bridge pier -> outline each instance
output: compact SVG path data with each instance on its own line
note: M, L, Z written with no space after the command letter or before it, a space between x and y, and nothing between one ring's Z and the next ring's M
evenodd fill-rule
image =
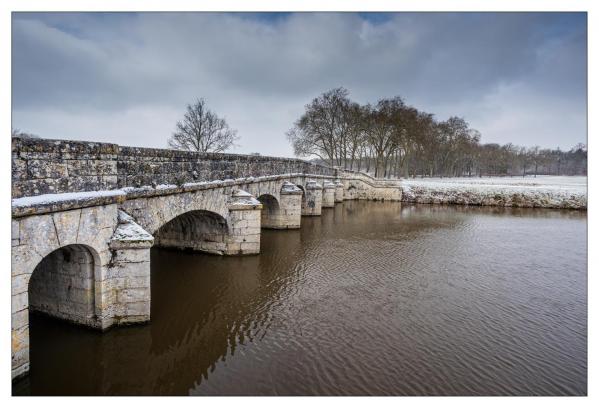
M277 202L273 196L265 195L258 198L263 203L261 227L267 229L295 229L300 228L301 216L302 190L292 183L285 181L282 185L279 194L280 198Z
M296 229L300 228L302 211L302 190L292 183L288 182L284 182L280 192L280 201L282 225L285 225L285 229Z
M150 271L150 250L154 243L154 238L134 221L132 217L119 209L117 227L109 244L112 255L111 262L106 274L96 281L96 292L101 294L100 303L96 307L102 331L116 324L120 325L145 322L150 321L151 291L150 284L151 280Z
M150 320L150 260L149 249L154 239L117 208L117 204L111 204L52 213L38 214L12 220L12 377L16 378L29 372L29 314L30 310L81 325L103 330L115 324L125 324Z
M316 216L321 215L323 187L314 180L310 180L306 183L305 190L305 198L302 202L302 210L301 214L304 216Z
M323 208L350 199L401 200L400 182L377 180L365 174L334 169L295 159L222 154L195 153L121 146L101 143L13 138L12 159L11 283L12 378L26 374L29 369L29 310L48 314L61 319L102 330L114 325L144 322L150 320L150 249L153 245L196 250L225 255L259 254L261 228L300 228L301 215L320 215ZM327 180L324 187L308 177ZM239 187L248 190L263 200L263 204ZM261 215L264 204L273 204L268 210ZM329 181L338 176L333 186Z
M242 190L236 190L231 197L231 201L228 206L229 210L228 225L229 223L229 233L225 238L225 248L222 255L240 255L259 254L260 248L261 211L264 206L250 194Z
M335 185L331 182L326 180L323 184L322 203L322 207L325 208L333 208L335 205Z
M336 180L334 184L335 186L335 203L338 203L343 202L344 198L344 188L343 184L340 180Z

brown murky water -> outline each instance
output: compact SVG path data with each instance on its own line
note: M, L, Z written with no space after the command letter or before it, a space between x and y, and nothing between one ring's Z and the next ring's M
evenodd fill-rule
M584 395L587 391L587 367L586 212L426 206L401 206L397 203L346 202L316 218L303 218L301 231L263 231L261 256L235 258L157 250L152 253L152 324L115 329L103 334L37 316L31 318L31 375L12 387L15 394L49 395L118 394L269 395Z

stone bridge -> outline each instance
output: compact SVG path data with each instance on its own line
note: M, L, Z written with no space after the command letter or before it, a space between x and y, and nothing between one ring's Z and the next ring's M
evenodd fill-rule
M12 260L11 274L12 304L12 378L24 375L29 371L29 310L39 312L101 330L117 325L150 321L150 248L154 245L226 255L248 255L260 253L260 228L285 229L301 228L301 216L319 216L322 211L346 200L358 199L381 200L401 200L401 190L397 181L381 181L364 174L318 165L298 159L258 156L198 153L158 149L127 147L111 144L72 141L12 138Z

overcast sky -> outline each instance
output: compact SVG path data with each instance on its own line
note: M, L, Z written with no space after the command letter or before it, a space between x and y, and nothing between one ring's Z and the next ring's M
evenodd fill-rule
M432 113L441 121L453 115L461 116L482 133L482 141L568 149L579 142L586 142L587 26L585 13L404 13L382 14L328 13L260 14L228 13L13 13L12 40L12 126L48 138L91 140L139 146L165 147L177 121L182 117L186 104L202 96L210 108L225 118L241 137L235 152L291 156L292 150L284 135L314 96L335 87L345 86L353 99L363 104L384 97L402 96L408 104Z

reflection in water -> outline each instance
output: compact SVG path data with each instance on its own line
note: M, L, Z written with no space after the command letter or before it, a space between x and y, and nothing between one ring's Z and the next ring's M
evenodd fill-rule
M152 249L152 322L148 325L117 328L102 334L39 316L31 315L31 375L12 387L15 394L106 394L329 395L409 395L586 394L586 216L585 212L448 206L401 206L397 203L344 202L316 217L303 217L301 231L263 231L261 255L245 257L225 257Z

